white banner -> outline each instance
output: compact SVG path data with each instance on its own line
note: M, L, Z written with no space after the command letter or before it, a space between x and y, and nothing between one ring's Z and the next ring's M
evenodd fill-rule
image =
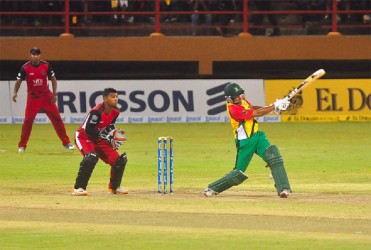
M179 122L226 122L228 119L225 108L224 86L229 81L220 79L212 80L174 80L109 80L89 81L85 80L67 81L58 81L58 108L65 123L82 123L90 109L103 100L102 95L103 89L109 87L115 88L119 95L119 107L122 111L116 123L156 123ZM0 87L0 104L2 108L0 112L0 123L23 123L26 100L26 82L24 81L18 93L17 104L11 101L15 80L14 82L2 81ZM251 80L235 79L230 81L235 82L245 89L246 98L256 105L265 105L264 80ZM39 113L34 123L46 123L50 122L45 114ZM258 121L279 121L280 117L275 116L258 119Z

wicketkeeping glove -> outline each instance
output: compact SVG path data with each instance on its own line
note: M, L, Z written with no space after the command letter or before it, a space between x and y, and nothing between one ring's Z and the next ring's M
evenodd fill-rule
M124 144L126 141L126 136L123 130L117 129L110 131L109 136L110 134L113 138L111 144L114 149L118 150L120 146Z
M104 132L106 131L101 131L101 133L99 135L100 138L107 141L113 148L113 142L114 138L113 135L111 135Z
M110 132L116 129L115 124L110 124L109 126L105 127L106 128L102 130L99 135L100 138L106 140L113 148L113 142L114 138L112 134L110 134Z
M116 129L115 124L110 124L109 126L105 127L105 129L101 131L99 137L103 139L105 139L106 136L107 138L107 136L111 131Z
M124 131L115 128L115 129L110 130L107 134L107 130L106 129L102 131L101 132L99 136L100 138L105 140L111 145L113 149L118 150L120 146L124 144L126 141L126 136L124 132Z

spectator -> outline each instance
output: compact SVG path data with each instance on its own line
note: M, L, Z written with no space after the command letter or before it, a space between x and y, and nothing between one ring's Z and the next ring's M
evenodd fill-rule
M39 1L27 1L25 2L20 4L21 8L20 12L21 11L28 12L37 12L41 11L41 4L43 4ZM26 25L30 25L39 26L41 25L40 19L40 15L37 15L33 14L31 15L27 15L27 21Z
M110 0L105 0L97 1L99 0L96 0L92 1L88 1L88 7L89 11L94 12L109 12L111 9L111 4ZM92 18L92 22L95 23L107 23L110 18L109 15L93 15Z
M152 0L135 0L135 1L133 5L133 11L144 12L153 12L155 9L155 2ZM140 14L141 15L135 15L134 18L135 22L154 22L154 17L152 14L148 15L144 15Z
M371 0L346 0L345 3L345 9L348 10L360 10L365 9L370 10L370 5L369 7L370 1ZM345 15L346 17L346 21L349 22L361 23L364 22L364 15L360 13L349 13ZM367 6L368 3L368 8Z
M176 0L160 0L160 11L163 12L170 12L177 11L179 10L178 5L178 1ZM177 19L176 15L172 14L166 14L161 17L161 21L166 22L173 22L177 21Z
M301 0L297 2L299 11L300 10L309 11L316 11L321 10L320 7L319 1L317 0ZM320 22L322 18L322 16L318 14L303 14L302 19L302 24L305 25L310 25L314 22Z
M223 36L232 36L229 32L228 34L228 29L227 27L231 21L234 22L234 14L221 14L223 15L218 15L219 23L220 21L220 26L218 27L217 28L218 33ZM219 10L224 11L232 11L236 10L237 6L236 5L235 0L220 0Z
M365 0L363 3L362 9L369 10L371 9L371 0ZM370 14L365 13L363 16L363 23L368 24L370 23L370 18L371 20Z
M0 1L0 9L5 12L8 12L12 10L12 4L8 1ZM0 25L4 25L5 24L10 23L10 22L13 17L9 15L0 15ZM14 11L14 8L13 9Z
M280 29L278 26L278 22L275 14L258 14L253 16L253 22L255 26L262 26L263 24L264 18L266 15L270 23L273 28L273 33L267 35L270 36L280 36L281 34ZM273 10L272 5L272 0L253 0L255 7L257 11L271 11ZM252 31L249 31L254 35L265 35L265 28L258 27L250 30Z
M192 26L192 34L193 36L197 35L198 32L197 27L199 23L200 16L204 19L205 23L208 28L206 28L206 35L210 35L210 29L212 22L212 14L210 13L205 13L199 14L198 12L210 11L215 10L217 9L216 4L216 2L212 0L191 0L192 7L194 12L191 16Z
M178 1L177 4L180 11L186 11L190 12L193 11L193 1L191 0L176 0ZM180 22L184 22L188 23L191 22L191 15L187 14L181 14L183 15L178 15L178 19Z
M42 11L49 12L60 12L64 11L64 1L55 1L52 0L48 1L44 1L40 2L41 8ZM62 23L62 16L58 15L44 15L40 18L42 18L42 22L43 24L52 25L61 25Z
M129 0L112 0L112 10L116 12L131 11L132 11L132 3L131 1L129 6ZM119 23L123 22L132 23L134 22L134 16L130 15L119 14L115 14L113 17L116 22Z
M70 12L83 12L84 10L85 0L81 0L77 1L70 1ZM74 15L70 17L70 23L73 25L80 25L85 22L84 19L85 18L81 15Z
M339 10L343 10L347 11L352 10L357 10L365 8L367 8L366 1L369 5L369 0L364 1L356 0L337 0L337 9ZM347 13L343 14L338 14L337 17L337 22L362 22L363 18L364 17L360 14L356 14ZM332 0L320 0L321 5L323 10L324 9L330 11L333 9L332 4ZM331 14L326 14L324 18L325 23L326 22L332 22L331 18Z

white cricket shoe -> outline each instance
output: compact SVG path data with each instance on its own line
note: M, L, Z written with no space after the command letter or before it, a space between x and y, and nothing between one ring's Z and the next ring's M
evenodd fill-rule
M18 153L25 153L25 148L23 147L19 147L18 149Z
M291 191L287 189L283 189L280 194L280 198L288 198L290 192Z
M210 188L206 188L204 191L204 195L207 197L211 197L218 194L218 192L216 192Z
M74 150L75 148L75 146L73 144L69 143L63 146L65 147L65 148L69 150Z
M128 190L122 187L118 187L116 190L110 189L108 189L108 193L111 194L128 194Z
M74 189L74 193L73 191L72 195L77 196L87 196L88 194L88 193L85 189L81 188L77 188L79 189Z

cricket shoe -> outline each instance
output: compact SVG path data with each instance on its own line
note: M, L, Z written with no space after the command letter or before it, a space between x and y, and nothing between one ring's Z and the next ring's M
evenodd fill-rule
M119 186L116 190L110 189L108 189L108 193L111 194L120 194L118 195L124 194L128 194L128 190L124 188L120 187Z
M290 192L291 191L287 189L283 189L280 194L280 198L288 198Z
M25 147L19 147L18 149L18 153L25 153Z
M79 189L74 189L74 193L73 191L72 195L77 196L87 196L88 194L88 193L85 189L81 188L77 188Z
M210 188L206 188L204 191L204 195L207 197L211 197L218 194L218 192L216 192Z
M74 150L75 148L75 146L73 144L69 143L63 146L65 147L65 148L69 150Z

